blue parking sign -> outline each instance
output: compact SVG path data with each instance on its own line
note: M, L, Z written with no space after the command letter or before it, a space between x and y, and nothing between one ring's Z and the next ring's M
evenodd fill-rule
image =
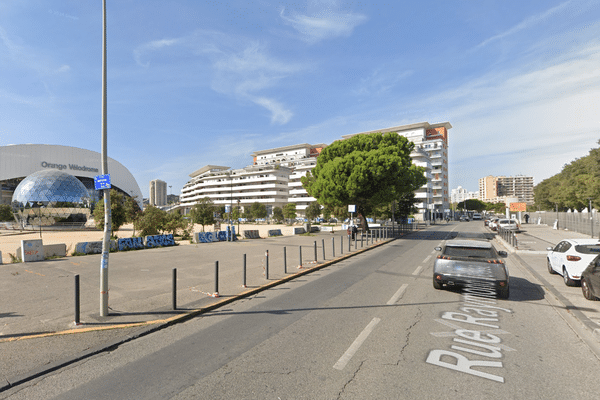
M94 176L95 189L98 190L111 189L110 174L96 176Z

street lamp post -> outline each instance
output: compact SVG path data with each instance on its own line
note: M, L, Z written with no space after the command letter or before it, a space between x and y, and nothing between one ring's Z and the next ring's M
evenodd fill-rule
M240 222L240 199L237 199L238 209L238 233L240 230L239 226Z
M109 251L111 231L111 217L110 194L110 189L103 189L104 205L104 234L102 244L102 250L100 278L100 316L108 316L108 277ZM108 175L107 147L107 62L106 57L107 53L106 48L106 0L103 0L103 28L102 51L102 127L102 151L101 155L102 161L102 175Z

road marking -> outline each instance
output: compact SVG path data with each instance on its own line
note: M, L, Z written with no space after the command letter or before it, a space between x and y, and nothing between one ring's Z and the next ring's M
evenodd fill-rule
M347 364L353 356L370 334L376 326L381 320L380 318L374 318L365 328L359 335L348 349L340 359L334 364L333 368L339 370L343 370Z
M402 296L408 285L409 284L403 284L398 290L390 299L390 300L385 304L390 305L396 304L396 303Z
M422 262L425 264L430 260L431 256L430 254L429 256L427 256L425 260Z
M419 275L421 272L423 268L422 266L418 266L416 270L411 274L414 275Z

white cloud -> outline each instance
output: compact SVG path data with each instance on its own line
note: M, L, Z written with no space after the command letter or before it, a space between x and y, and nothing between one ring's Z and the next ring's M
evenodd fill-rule
M355 28L366 21L367 17L361 14L343 13L334 12L328 8L311 16L295 13L290 16L284 15L284 10L280 11L280 16L285 23L293 27L299 33L302 40L308 43L314 43L331 38L350 36Z
M475 49L479 49L484 47L491 43L515 34L523 30L528 29L537 24L551 17L555 14L560 12L569 6L574 1L569 0L549 9L544 12L527 18L518 24L503 32L493 36L485 40L476 46Z
M150 66L150 60L154 57L158 59L164 51L170 51L171 57L163 57L164 62L170 63L193 54L199 59L209 61L212 73L211 88L215 91L263 107L271 113L271 124L286 124L292 118L293 114L284 104L268 95L268 91L274 88L285 78L304 69L303 65L283 62L271 56L267 50L266 46L256 41L249 41L242 38L235 38L215 31L198 31L191 35L175 39L156 40L140 46L134 50L134 58L139 65L146 67Z

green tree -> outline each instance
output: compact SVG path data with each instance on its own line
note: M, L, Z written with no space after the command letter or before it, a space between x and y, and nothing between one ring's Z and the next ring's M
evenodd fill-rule
M213 202L210 198L206 197L198 202L192 209L190 215L191 219L193 223L202 225L202 231L205 232L205 225L211 225L215 223L215 219L214 216L216 208Z
M265 218L267 217L267 210L265 205L258 202L255 202L250 205L248 212L252 219Z
M535 208L543 210L555 210L557 206L559 210L574 209L580 211L589 206L590 198L592 201L592 207L596 208L600 208L600 148L590 150L589 155L575 160L569 164L565 165L560 173L553 176L541 182L534 187L535 203Z
M314 201L310 203L309 204L305 210L305 217L310 220L313 220L321 215L322 212L321 207L318 202Z
M14 219L12 209L10 205L0 205L0 221L13 221Z
M115 237L115 234L121 226L127 222L127 220L124 195L116 190L112 189L108 192L110 193L111 213L111 225L112 237ZM94 220L97 228L104 230L104 200L102 199L97 202L93 212Z
M165 230L165 225L167 217L166 211L160 209L153 206L148 206L143 212L138 215L134 223L135 227L139 232L141 236L157 235L158 234Z
M183 236L188 236L189 234L188 230L190 225L191 224L189 220L185 219L183 215L178 212L169 212L165 218L164 227L163 231L171 233L174 235L180 230L183 232Z
M281 207L274 207L273 210L273 219L278 222L282 222L284 219L283 211Z
M391 132L384 134L378 133L355 135L348 139L335 142L323 150L317 159L317 166L302 179L303 186L311 196L316 198L319 203L335 206L356 205L362 222L363 229L368 230L365 216L370 215L375 207L390 203L408 193L413 192L426 183L424 168L413 165L410 154L415 145L403 136Z
M287 203L283 208L283 214L286 219L293 220L297 217L296 211L296 204L294 203Z
M467 210L480 212L487 209L488 207L488 203L482 202L481 200L475 199L468 199L464 201L459 203L458 204L458 208Z

